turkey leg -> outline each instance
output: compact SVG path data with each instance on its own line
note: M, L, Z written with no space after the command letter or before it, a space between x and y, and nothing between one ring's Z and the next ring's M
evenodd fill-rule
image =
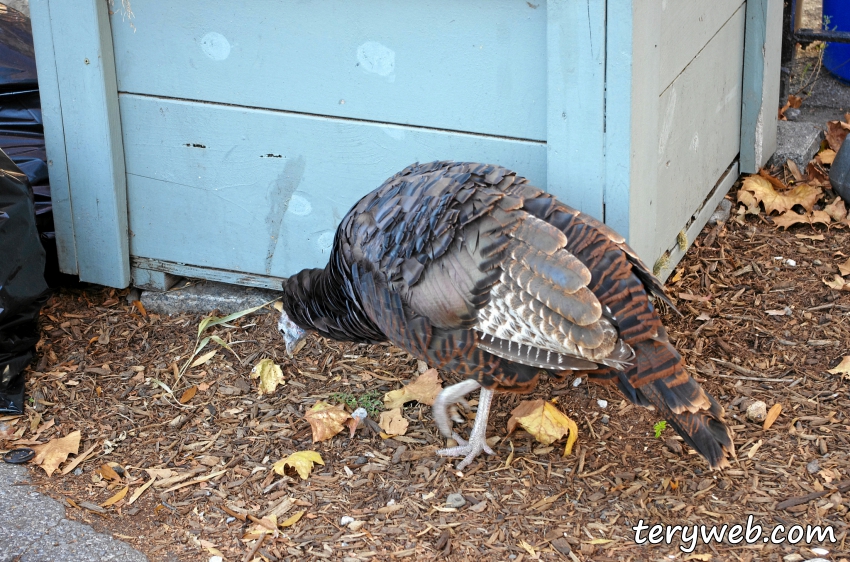
M494 391L485 388L481 388L474 425L468 442L459 437L456 432L452 432L448 410L449 406L461 401L465 395L479 388L480 384L476 380L468 379L443 390L437 398L432 408L434 418L441 432L444 436L453 438L460 444L455 447L438 450L437 454L441 456L466 456L457 466L457 470L462 470L472 462L482 451L492 455L496 453L486 444L486 430L490 407Z

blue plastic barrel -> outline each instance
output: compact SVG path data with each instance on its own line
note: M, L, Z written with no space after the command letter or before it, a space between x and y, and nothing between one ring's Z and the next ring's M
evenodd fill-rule
M850 43L827 43L823 60L824 66L833 74L842 80L850 82ZM823 0L824 29L842 31L850 31L850 0ZM800 9L800 2L797 9Z

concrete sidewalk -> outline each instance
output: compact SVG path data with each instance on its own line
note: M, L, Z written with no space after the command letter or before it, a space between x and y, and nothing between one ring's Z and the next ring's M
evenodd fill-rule
M33 487L24 483L29 481L27 467L11 465L0 462L0 562L55 562L59 561L92 562L106 561L139 562L147 561L147 557L127 544L114 539L108 535L96 533L90 526L65 518L65 508L57 501L36 491Z

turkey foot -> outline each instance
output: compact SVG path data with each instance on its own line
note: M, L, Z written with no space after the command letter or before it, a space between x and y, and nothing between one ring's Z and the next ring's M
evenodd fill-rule
M453 437L459 444L455 447L438 450L437 454L441 456L466 456L456 467L459 471L468 466L482 451L492 455L496 453L486 444L486 428L493 392L485 388L481 389L477 411L473 428L468 443L459 437L457 433L452 431L449 421L448 406L460 401L462 397L480 387L476 381L470 379L447 388L438 396L433 407L433 414L442 434L447 437Z

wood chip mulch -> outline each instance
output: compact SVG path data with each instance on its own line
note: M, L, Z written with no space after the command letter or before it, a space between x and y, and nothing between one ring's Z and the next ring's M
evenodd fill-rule
M20 439L46 440L81 430L81 453L93 447L91 454L65 475L31 468L37 487L66 504L68 515L128 542L156 560L313 560L445 559L450 560L782 560L812 559L812 546L827 548L830 561L850 558L847 530L850 519L850 401L847 378L825 372L850 353L850 295L824 285L850 253L848 230L798 225L782 232L758 216L737 221L706 227L672 275L667 287L684 316L665 313L670 335L692 372L723 405L735 433L737 456L731 469L714 472L669 429L654 437L655 413L627 404L615 391L569 380L557 386L544 381L531 397L498 396L488 434L501 436L496 457L480 458L463 475L432 451L446 443L438 435L428 407L411 402L403 411L410 425L406 435L383 439L372 422L349 438L348 429L328 441L314 444L304 411L335 393L381 396L413 379L423 367L405 353L389 345L348 345L312 337L294 361L286 357L271 307L208 331L231 343L234 354L222 348L211 360L174 379L194 345L201 316L146 316L119 291L97 287L59 290L42 311L39 357L27 375L31 406L15 428L27 426ZM832 525L837 543L797 544L699 543L692 555L672 544L635 546L633 526L639 521L677 525L746 524L747 515L768 531L779 525ZM564 441L543 448L522 431L505 437L508 414L522 399L557 398L559 406L579 424L580 438L571 456L561 458ZM317 450L325 461L305 481L293 472L279 477L270 466L294 451ZM265 357L281 364L286 382L274 395L259 397L250 368ZM261 539L242 539L257 520L274 512L279 523L303 509L301 521ZM745 413L754 400L783 408L768 431ZM144 469L171 469L131 504L130 497L151 478ZM110 507L99 506L127 485L130 493ZM119 480L104 478L97 470L112 462ZM175 399L191 386L198 389L185 406ZM447 507L449 494L461 494L463 506ZM441 373L444 384L455 381L451 374Z

